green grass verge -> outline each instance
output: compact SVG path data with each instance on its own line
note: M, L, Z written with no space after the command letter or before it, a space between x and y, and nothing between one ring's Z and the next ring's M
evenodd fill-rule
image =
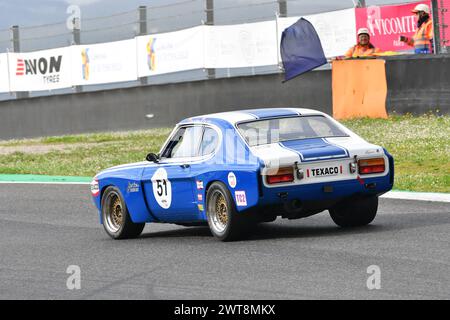
M22 140L12 140L0 142L0 174L34 174L66 176L93 176L99 171L109 167L130 162L143 161L148 152L157 152L169 134L172 129L152 129L152 130L128 132L87 134ZM19 149L26 148L27 150L4 154L7 149ZM61 146L65 147L51 150L52 146ZM49 152L42 152L43 148L48 148Z
M0 174L34 174L68 176L92 176L101 170L116 165L143 160L148 152L157 152L172 129L152 129L141 131L61 136L36 139L0 141ZM370 142L384 146L395 158L396 170L395 189L402 190L430 192L450 192L450 116L438 117L431 114L419 117L407 116L391 116L388 120L376 119L359 119L343 121L344 124ZM10 150L19 150L14 152Z
M357 119L342 122L347 126L370 142L383 146L395 157L395 189L413 191L436 192L450 192L450 116L438 117L430 114L418 117L408 116L391 116L388 120L376 119Z

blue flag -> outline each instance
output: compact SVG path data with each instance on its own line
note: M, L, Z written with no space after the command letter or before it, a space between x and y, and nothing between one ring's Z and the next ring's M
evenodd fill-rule
M294 24L283 31L281 39L281 56L285 72L285 81L286 81L327 63L320 40L312 24L303 18L301 18Z

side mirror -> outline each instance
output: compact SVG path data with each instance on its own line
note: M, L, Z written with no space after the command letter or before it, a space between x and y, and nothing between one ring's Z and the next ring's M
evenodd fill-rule
M158 163L159 161L159 156L157 154L153 153L149 153L146 157L146 160L150 162Z

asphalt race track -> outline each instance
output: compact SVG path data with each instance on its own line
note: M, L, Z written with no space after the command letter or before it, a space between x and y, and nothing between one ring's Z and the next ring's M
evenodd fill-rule
M148 225L140 239L121 241L114 241L108 237L99 223L97 214L91 199L88 185L59 185L1 184L0 190L0 299L272 299L446 299L450 298L450 205L445 203L384 199L380 202L379 214L371 226L349 230L337 228L327 213L300 220L280 220L259 226L249 240L230 243L217 242L205 227L185 227L169 225ZM81 290L69 290L65 284L69 276L66 272L68 265L78 265L81 270ZM372 265L380 266L381 273L381 290L369 290L366 284L368 277L367 268Z

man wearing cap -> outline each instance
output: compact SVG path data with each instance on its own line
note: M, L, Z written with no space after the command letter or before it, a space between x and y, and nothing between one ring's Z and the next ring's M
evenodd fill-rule
M366 28L360 28L358 31L358 44L357 44L348 50L345 55L346 58L349 58L373 56L375 53L379 53L380 49L374 47L370 42L370 37L369 30Z
M433 37L434 35L432 19L430 17L430 9L428 5L424 4L419 4L411 11L416 14L418 18L418 28L413 38L409 38L401 35L400 40L404 42L411 46L414 46L415 52L417 54L428 54L433 52Z

